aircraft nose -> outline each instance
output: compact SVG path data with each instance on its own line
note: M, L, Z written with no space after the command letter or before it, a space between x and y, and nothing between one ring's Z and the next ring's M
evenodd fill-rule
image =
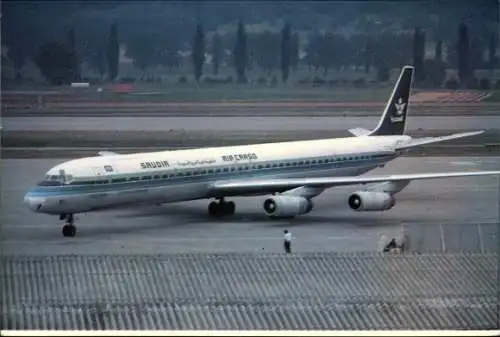
M44 202L44 198L38 197L33 196L28 193L24 196L24 203L30 210L34 212L38 212L41 208L42 207Z

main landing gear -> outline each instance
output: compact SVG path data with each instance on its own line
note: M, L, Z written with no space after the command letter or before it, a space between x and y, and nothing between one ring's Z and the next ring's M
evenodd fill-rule
M231 201L228 202L224 201L224 198L218 198L218 202L213 201L209 203L208 209L209 215L214 216L230 215L234 214L235 210L235 203Z
M65 220L66 222L64 226L62 228L62 232L63 236L68 237L74 237L76 234L77 229L75 224L74 223L74 218L73 214L63 214L61 215L60 216L60 220Z

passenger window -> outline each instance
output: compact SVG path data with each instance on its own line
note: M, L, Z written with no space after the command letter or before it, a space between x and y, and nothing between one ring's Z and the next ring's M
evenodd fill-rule
M235 167L233 167L235 166L231 167L231 172L234 172L235 171Z
M216 173L220 173L221 170L220 169L216 169L215 172Z
M242 167L238 167L238 171L241 171L242 169Z
M207 171L206 170L202 170L201 173L203 175L205 175Z
M246 166L245 165L244 170L248 170L249 168L250 167Z
M304 163L304 161L300 161L299 164L299 165L303 165Z
M208 174L212 174L213 172L212 168L211 170L210 168L208 171Z
M284 163L279 163L279 167L283 167L284 165Z
M190 172L186 172L185 175L187 176L191 176L192 173Z
M227 172L230 170L228 168L224 168L223 171L223 172Z
M262 169L264 167L262 165L258 165L258 169Z
M266 168L270 168L270 164L266 164L265 166Z
M151 176L144 176L143 175L142 180L151 180Z
M130 177L129 180L132 181L138 181L139 179L139 177Z
M271 167L276 168L277 166L277 164L275 163L271 165L273 166Z

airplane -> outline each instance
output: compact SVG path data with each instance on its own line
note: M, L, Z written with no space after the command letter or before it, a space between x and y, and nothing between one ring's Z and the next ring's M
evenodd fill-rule
M204 148L125 154L101 151L95 156L67 161L49 169L44 178L24 196L24 202L32 212L59 215L59 220L65 220L62 230L63 236L72 237L76 235L75 214L135 205L158 204L205 199L213 199L208 206L208 213L212 216L235 214L235 203L225 198L237 196L267 196L262 205L265 214L271 218L293 217L309 213L314 209L313 198L319 195L326 189L338 186L372 184L349 195L346 202L353 211L385 211L394 207L396 202L395 195L406 187L413 180L499 175L500 171L484 171L374 175L362 175L367 172L384 165L409 150L423 145L477 135L485 131L466 132L437 137L413 138L405 134L410 94L414 71L414 66L404 66L395 85L378 124L373 130L359 128L349 129L350 137Z

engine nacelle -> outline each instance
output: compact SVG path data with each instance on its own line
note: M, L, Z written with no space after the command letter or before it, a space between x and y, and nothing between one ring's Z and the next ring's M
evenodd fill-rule
M309 199L302 197L277 195L279 196L273 196L269 198L264 201L263 206L266 215L274 217L286 217L300 215L308 213L313 209L313 202Z
M395 198L391 195L387 193L381 192L376 192L358 191L349 196L348 201L350 208L356 211L382 211L391 209L395 204Z

